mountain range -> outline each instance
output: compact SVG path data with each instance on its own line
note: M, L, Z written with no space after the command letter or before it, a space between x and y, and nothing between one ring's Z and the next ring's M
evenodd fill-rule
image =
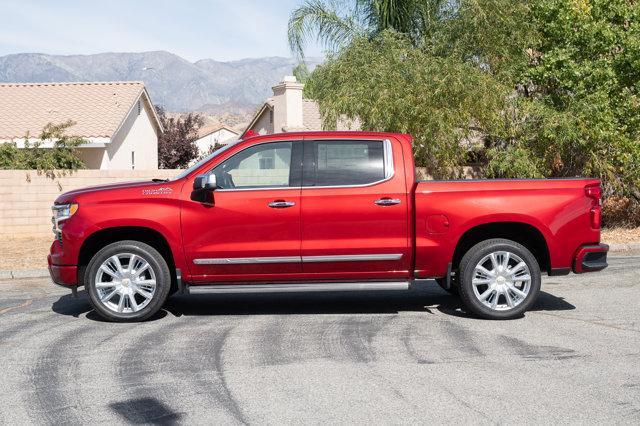
M272 94L271 87L281 80L284 75L290 75L297 62L293 58L275 57L254 58L223 62L210 59L204 59L192 62L165 50L135 53L104 53L88 55L52 55L36 53L23 53L0 56L0 82L52 82L140 80L145 82L154 103L174 112L199 111L204 112L244 112L254 108ZM317 57L306 60L310 70L322 61Z

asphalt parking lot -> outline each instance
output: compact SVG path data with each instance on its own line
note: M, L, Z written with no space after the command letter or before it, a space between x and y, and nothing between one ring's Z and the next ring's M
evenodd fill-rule
M640 417L640 257L610 257L610 267L602 273L563 277L544 277L541 297L534 309L521 319L501 322L479 320L466 316L456 299L433 285L401 293L189 296L173 297L159 316L143 324L113 324L100 321L82 292L78 300L46 279L0 281L0 424L156 423L169 424L395 423L599 423L608 422L638 424Z

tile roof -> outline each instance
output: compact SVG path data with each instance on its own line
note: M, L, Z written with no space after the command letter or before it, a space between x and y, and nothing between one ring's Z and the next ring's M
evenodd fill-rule
M211 126L207 126L203 127L198 130L198 138L201 138L211 134L220 130L225 129L237 135L241 133L236 130L228 126L224 125L213 125Z
M142 93L146 93L142 82L78 82L76 83L12 83L0 84L0 139L12 139L23 138L27 132L32 137L38 137L43 127L50 122L57 124L69 120L77 123L66 132L71 135L83 137L111 137L121 124L136 101Z
M324 130L322 117L320 113L318 103L312 100L303 99L302 107L303 117L303 122L304 130L311 131L320 131Z
M326 130L323 126L323 119L319 109L319 104L315 101L307 99L303 99L303 130L306 131L319 131ZM356 131L361 130L361 124L359 119L350 120L343 116L341 116L337 121L335 130L340 131Z

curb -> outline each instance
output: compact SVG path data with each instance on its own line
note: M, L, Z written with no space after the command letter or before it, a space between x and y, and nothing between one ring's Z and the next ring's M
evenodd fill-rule
M611 243L613 244L609 244L609 250L612 252L617 252L636 251L640 251L640 243Z
M37 278L50 277L48 269L44 268L42 269L37 269L15 270L10 271L6 270L0 270L0 279L14 279L33 278Z

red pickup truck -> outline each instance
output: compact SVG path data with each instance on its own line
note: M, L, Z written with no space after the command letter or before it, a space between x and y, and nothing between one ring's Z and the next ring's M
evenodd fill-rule
M416 181L410 135L366 132L308 132L251 137L227 145L181 173L175 179L116 184L71 191L58 197L53 207L54 239L48 261L52 281L75 290L83 284L97 313L112 321L144 320L158 311L172 292L192 293L393 290L406 290L417 280L434 279L445 289L459 294L468 311L485 319L505 319L521 316L534 302L540 290L541 274L560 275L605 269L608 246L600 243L600 182L592 179Z

